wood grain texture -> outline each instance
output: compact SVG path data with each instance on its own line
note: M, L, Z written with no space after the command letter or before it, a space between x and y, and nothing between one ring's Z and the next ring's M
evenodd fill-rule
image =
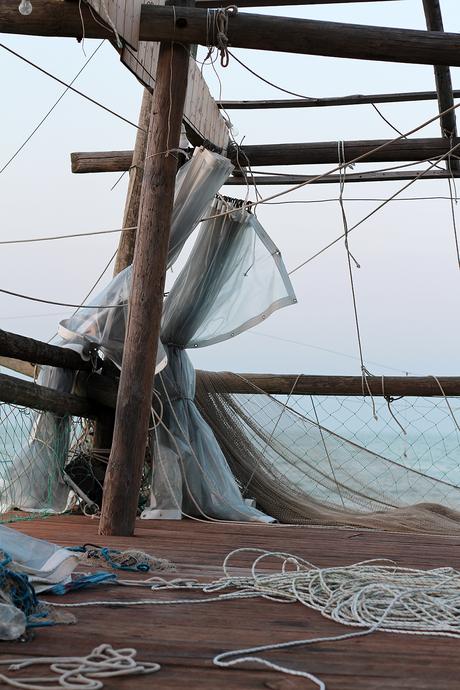
M134 254L132 283L129 307L129 315L118 394L112 450L106 474L100 528L101 534L131 534L134 528L147 436L157 349L160 331L167 258L177 162L176 156L165 154L168 150L177 148L179 143L188 72L188 52L183 45L167 43L160 46L157 74L150 119L141 195L138 228Z
M106 680L106 690L149 690L156 687L167 690L307 690L305 679L288 677L262 667L243 666L232 669L218 669L212 666L212 656L223 651L261 644L345 633L348 629L326 620L318 613L296 604L281 604L265 600L246 600L212 604L126 608L83 608L72 610L78 617L77 625L39 629L30 643L2 643L2 654L11 658L38 655L85 654L103 641L119 647L134 646L141 659L160 662L161 670L156 676ZM79 545L88 542L121 549L136 548L173 561L178 570L169 577L194 577L204 582L220 577L222 560L232 549L245 546L287 551L324 567L342 565L373 558L391 558L400 566L427 568L449 566L460 569L460 539L452 537L271 525L152 521L137 521L134 538L101 537L97 535L97 521L81 517L61 516L9 525L20 531L64 545ZM306 670L320 676L330 690L458 690L458 640L376 633L366 637L267 654L267 658L295 669ZM100 599L127 600L139 597L162 599L172 598L170 592L160 593L121 587L100 587L55 599L68 602ZM241 554L234 561L235 573L242 575L251 560ZM191 593L191 598L202 598L201 594ZM267 573L274 566L267 562Z

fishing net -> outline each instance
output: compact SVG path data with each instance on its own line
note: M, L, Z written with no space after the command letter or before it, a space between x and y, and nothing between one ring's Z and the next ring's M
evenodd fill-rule
M286 523L348 526L458 534L460 530L460 433L455 417L460 401L441 398L406 398L390 403L381 398L374 398L375 415L370 401L362 398L314 396L292 396L280 399L261 393L233 395L228 388L225 375L203 374L199 378L196 395L200 412L213 430L240 485L244 497L252 497L265 512Z
M11 404L0 403L0 522L6 522L24 518L22 514L13 511L17 508L27 509L31 516L65 511L70 506L69 493L74 478L77 484L86 487L97 480L94 474L94 462L89 462L92 450L92 428L89 422L75 417L62 417Z

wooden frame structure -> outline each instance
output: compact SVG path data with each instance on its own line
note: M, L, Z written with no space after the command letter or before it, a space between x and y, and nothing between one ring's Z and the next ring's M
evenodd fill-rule
M88 0L89 6L68 0L33 0L33 13L25 18L17 13L18 0L0 0L0 30L5 33L82 38L82 21L88 38L107 38L116 46L124 63L154 95L146 91L139 120L141 129L133 152L72 153L73 172L130 171L130 183L123 224L126 229L137 225L137 234L127 230L122 236L116 272L133 262L133 279L129 318L120 383L84 372L83 397L60 394L4 375L0 376L0 400L31 406L61 414L81 414L107 421L107 409L116 406L113 442L106 479L100 529L103 534L131 535L133 531L151 404L151 395L160 325L174 186L177 160L167 153L178 146L182 120L193 131L195 141L214 148L231 157L237 155L228 145L227 123L220 113L223 108L252 109L343 106L352 104L438 100L442 136L438 139L410 139L345 142L346 162L360 157L367 162L423 161L444 156L458 144L454 100L460 92L453 92L449 66L460 66L460 34L444 33L439 0L422 0L428 31L366 26L246 13L227 13L226 36L229 46L303 54L434 65L436 92L360 95L335 98L264 101L214 102L195 64L188 57L194 44L223 46L212 24L217 12L236 1L196 0L195 4L185 2L144 4L139 0ZM291 144L245 145L242 153L251 165L278 165L338 163L337 142ZM88 367L75 353L0 331L0 356L84 371ZM377 395L441 395L440 387L434 378L389 377L382 390L381 379L368 379L371 392ZM296 383L297 394L362 395L361 377L303 377ZM293 377L247 374L239 376L227 374L227 382L235 392L292 393ZM372 0L236 0L239 7L258 7L376 1ZM365 181L415 179L417 172L379 172L347 174L347 181ZM426 173L429 180L460 175L458 157L448 156L448 169ZM280 184L311 180L312 176L265 176L256 177L258 184ZM439 379L445 395L460 395L460 378ZM338 182L338 176L327 176L314 182ZM242 176L232 175L229 184L242 184ZM150 329L143 328L148 318Z

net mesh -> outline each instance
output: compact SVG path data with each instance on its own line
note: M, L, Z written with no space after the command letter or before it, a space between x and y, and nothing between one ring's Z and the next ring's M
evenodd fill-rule
M227 389L225 376L213 376L201 376L197 390L197 401L201 412L217 437L246 497L253 497L266 512L283 522L357 526L374 528L445 533L460 531L460 434L455 415L460 406L459 399L429 398L403 398L389 403L383 398L374 398L375 412L369 399L325 396L294 396L277 398L260 393L234 395Z
M12 404L0 403L0 522L24 519L24 515L13 510L17 505L21 497L30 496L34 503L33 510L29 517L56 512L56 494L60 492L68 495L67 475L80 486L98 480L94 475L94 463L89 462L92 446L92 428L90 422L74 417L60 417L49 415L52 423L43 424L43 414L32 409ZM18 458L24 459L18 463Z

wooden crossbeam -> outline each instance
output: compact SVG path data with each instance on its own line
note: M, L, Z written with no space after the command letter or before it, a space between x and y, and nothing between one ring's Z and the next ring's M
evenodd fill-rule
M265 109L304 108L329 107L381 103L414 102L429 100L437 100L438 96L437 91L419 91L417 92L410 92L379 94L360 94L336 97L314 98L275 99L259 100L223 100L217 102L218 107L227 110L235 109L240 110ZM453 98L460 98L460 90L453 90Z
M307 183L312 184L338 184L344 179L334 173L318 179L318 175L248 175L246 180L242 175L234 174L227 179L226 185L247 187L247 185L268 186L290 186ZM421 180L434 180L454 178L460 178L460 172L455 170L451 172L443 170L431 170L420 177L420 171L390 171L355 173L348 173L346 177L346 183L383 182L397 182L420 179Z
M349 161L366 154L365 162L382 162L421 161L444 156L451 147L449 140L438 138L410 139L393 142L389 140L368 140L344 142L345 160ZM309 142L303 143L246 145L240 149L238 156L240 165L247 161L253 166L316 164L335 164L339 161L338 142ZM133 151L113 151L111 152L75 152L71 154L72 173L105 172L121 172L129 169L132 163ZM229 151L229 157L236 164L236 152ZM377 147L386 146L374 152ZM456 139L454 143L460 143L460 139Z
M23 360L30 363L42 365L47 365L75 370L90 370L94 367L91 362L85 361L73 350L49 344L24 336L2 330L0 330L0 356Z
M288 6L301 5L305 6L318 5L343 4L370 2L380 1L378 0L222 0L196 0L196 6L199 7L213 8L222 7L233 5L241 8L264 7L271 7ZM394 0L379 0L382 1L396 1Z
M59 416L65 416L69 415L90 418L97 418L97 408L92 402L85 398L61 392L5 374L0 374L0 402L19 405L35 409L54 413Z
M255 394L264 392L274 395L315 395L338 396L359 396L370 394L366 386L363 394L363 384L361 376L336 376L294 375L241 373L221 372L217 373L196 371L198 380L203 376L212 384L214 379L218 390L223 379L225 389L234 394ZM378 396L386 395L391 396L419 396L423 397L442 396L444 391L446 396L460 396L460 377L438 377L439 385L434 377L427 377L385 376L383 383L381 376L367 377L367 383L372 394Z
M427 64L460 66L460 34L358 25L246 13L240 13L230 18L227 35L231 46L264 50L348 58ZM2 32L44 36L62 36L82 38L83 32L78 3L55 0L34 0L34 10L27 18L17 12L17 0L0 0L0 24ZM158 7L151 5L141 5L140 41L176 41L184 43L205 45L217 42L209 29L208 9L200 8ZM113 38L109 31L100 25L83 6L82 12L86 38Z

